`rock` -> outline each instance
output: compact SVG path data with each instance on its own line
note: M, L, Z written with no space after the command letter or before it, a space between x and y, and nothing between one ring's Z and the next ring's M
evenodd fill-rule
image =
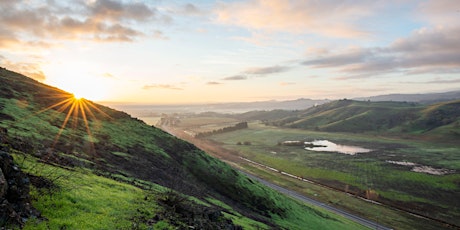
M30 189L29 188L30 181L26 174L22 172L18 166L14 164L12 156L7 152L0 150L0 226L18 226L22 227L25 221L30 217L39 215L30 205L31 201L29 193Z
M8 185L3 173L3 172L0 168L0 197L4 197L6 194L7 188L8 190Z

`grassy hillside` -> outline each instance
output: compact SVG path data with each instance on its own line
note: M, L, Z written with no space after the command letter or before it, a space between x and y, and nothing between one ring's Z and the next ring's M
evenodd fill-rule
M237 229L241 226L247 229L272 228L303 229L307 226L313 229L358 229L362 227L338 216L300 204L251 180L217 159L211 157L191 144L174 137L126 114L84 99L76 100L70 93L39 83L22 75L0 68L0 122L2 151L12 154L20 168L29 175L31 186L32 204L43 215L30 218L25 225L25 229L60 229L64 228L95 229L146 229L185 229L191 226L202 229L217 229L222 228Z
M381 132L414 134L429 137L441 138L453 140L458 138L460 134L458 130L460 121L460 101L454 101L446 102L430 105L422 105L413 103L399 102L368 102L348 100L340 100L317 106L303 111L297 111L282 118L272 120L265 122L268 124L287 127L322 131L343 132Z

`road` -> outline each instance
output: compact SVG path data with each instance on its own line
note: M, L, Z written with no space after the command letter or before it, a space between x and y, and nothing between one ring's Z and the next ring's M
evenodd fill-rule
M310 198L302 195L298 193L284 188L252 175L242 171L239 171L254 180L256 180L263 184L284 194L292 197L306 203L323 208L329 211L333 212L351 220L373 229L384 230L391 230L392 228L387 227L366 219L360 217L342 210L328 205Z

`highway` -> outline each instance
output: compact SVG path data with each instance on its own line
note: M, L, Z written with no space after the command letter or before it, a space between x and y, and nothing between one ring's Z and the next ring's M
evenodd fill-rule
M242 171L239 171L254 180L258 181L263 184L284 194L299 200L308 204L320 207L340 215L351 220L361 224L372 229L385 230L389 230L393 229L355 215L339 209L328 205L310 198L302 195L294 191L289 190L252 175Z

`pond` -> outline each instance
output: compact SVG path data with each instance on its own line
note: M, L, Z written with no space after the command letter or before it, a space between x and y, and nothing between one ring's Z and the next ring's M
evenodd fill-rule
M305 142L306 147L304 148L307 150L324 152L336 152L344 154L353 155L357 154L358 153L366 153L372 151L371 149L368 149L357 146L341 145L332 142L327 140L316 140L312 142Z

